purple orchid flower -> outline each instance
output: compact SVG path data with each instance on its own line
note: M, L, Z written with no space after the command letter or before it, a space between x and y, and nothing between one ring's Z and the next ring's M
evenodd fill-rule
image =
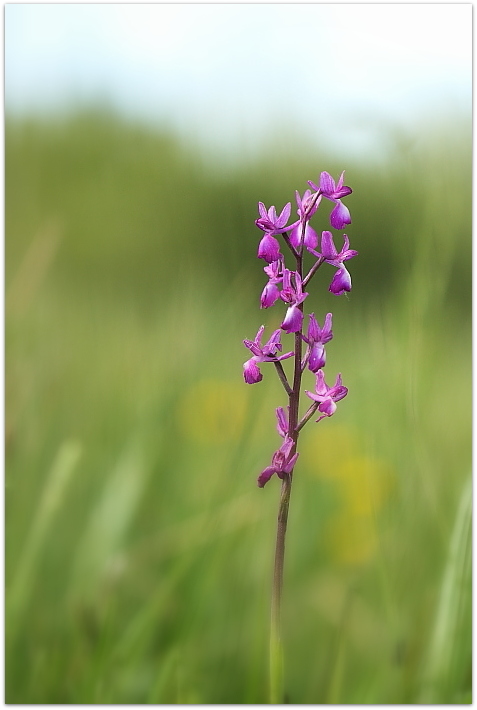
M359 253L355 250L349 250L349 240L346 234L343 235L344 243L341 251L338 253L334 244L333 235L328 231L322 231L321 254L313 249L309 249L310 252L319 258L323 259L328 263L338 269L334 276L329 288L330 292L336 295L342 295L343 293L351 291L351 277L343 262L352 258Z
M299 309L299 305L304 302L309 293L302 291L302 280L298 272L291 271L284 268L283 275L283 288L280 294L280 298L289 306L286 313L285 318L280 327L287 333L291 333L300 331L303 323L303 312ZM292 286L291 281L292 274L295 282L295 287Z
M349 210L341 201L342 198L352 193L352 188L343 185L345 171L343 171L336 185L332 176L327 172L322 172L320 176L320 185L318 186L309 180L308 184L315 190L319 190L324 197L333 202L335 206L330 215L330 222L332 227L341 230L347 224L351 224L351 219Z
M315 394L305 389L305 394L312 399L319 403L318 409L322 414L317 421L318 422L323 418L332 416L335 412L337 407L336 403L342 399L347 395L348 389L342 383L341 374L338 373L334 386L330 388L326 385L323 370L319 369L316 375Z
M291 456L289 456L294 445L294 441L290 437L286 436L280 448L273 453L271 466L265 468L260 474L257 481L258 486L263 488L268 481L269 481L273 474L277 474L279 478L283 479L285 475L291 473L299 455L298 452Z
M282 282L283 278L282 272L283 264L281 260L277 260L264 267L264 272L268 275L269 279L261 294L261 308L269 308L280 298L280 291L277 285Z
M302 242L306 248L315 249L318 243L318 236L313 228L309 224L310 217L317 211L322 195L312 194L308 188L302 198L297 190L296 193L296 199L298 208L297 212L301 220L292 229L290 235L290 242L295 249L299 251Z
M266 344L262 348L261 339L265 326L261 325L254 340L255 341L244 340L244 345L253 353L253 357L244 363L243 368L243 373L244 379L247 384L253 384L261 381L263 378L257 363L266 362L275 362L283 360L293 356L295 352L289 352L278 357L277 353L282 350L282 345L280 341L281 333L280 329L275 330Z
M325 318L323 328L320 327L313 313L309 315L310 320L308 328L307 336L302 336L305 341L308 345L308 366L311 371L315 373L325 366L326 360L325 344L333 338L332 327L332 314L328 313Z
M286 204L279 216L277 215L275 206L271 206L268 211L263 203L259 201L258 205L260 216L261 217L254 222L265 234L259 245L258 252L258 258L263 258L270 263L278 260L283 257L280 253L280 247L279 243L274 236L283 233L295 225L285 226L291 214L291 203Z

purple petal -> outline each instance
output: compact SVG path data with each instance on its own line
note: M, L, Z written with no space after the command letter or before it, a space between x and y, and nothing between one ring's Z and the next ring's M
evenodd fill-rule
M258 345L260 345L262 336L265 329L265 326L263 325L258 329L257 333L255 337L255 341L254 342Z
M299 456L299 453L295 453L286 464L283 469L283 472L288 474L291 473L294 467ZM279 475L281 474L277 472L280 478L284 477Z
M296 190L295 193L298 210L297 211L299 215L301 215L302 199L298 190ZM307 192L309 192L309 190L308 190L304 192L304 196L303 200L305 197Z
M305 390L305 394L311 399L312 399L317 402L322 402L324 398L322 395L319 395L315 393Z
M334 388L336 388L342 386L342 380L341 373L338 373L337 377L336 378Z
M340 387L333 388L330 390L330 394L335 402L339 401L345 397L348 393L348 389L344 386L340 386Z
M252 384L260 382L264 378L260 371L253 357L251 359L244 363L243 368L243 373L244 379L247 384Z
M328 389L324 378L324 374L322 370L320 370L316 373L315 392L322 397L327 396L329 387Z
M259 202L258 205L259 213L261 218L264 219L268 219L268 215L267 211L263 202Z
M326 416L331 416L336 412L337 406L330 396L328 397L319 405L318 410Z
M342 261L345 261L350 259L359 254L359 252L355 250L346 250L348 251L344 252L341 258Z
M346 268L342 265L336 272L330 285L329 290L333 294L338 296L351 291L351 277L349 273Z
M294 356L295 355L294 351L290 351L282 355L280 355L275 357L274 360L281 361L285 359L287 359Z
M341 199L352 193L352 189L346 185L335 191L334 196L335 199Z
M269 234L265 234L260 242L258 250L258 258L263 258L269 263L279 260L281 258L279 242L275 238Z
M275 451L274 457L278 456L280 460L286 461L287 460L292 449L294 445L294 442L292 438L286 435L285 439L280 448L276 453Z
M318 242L318 236L315 230L311 226L307 224L305 231L304 244L307 249L316 249Z
M246 347L252 352L254 356L261 357L262 353L261 347L258 346L256 342L253 342L249 340L244 340L243 342Z
M313 228L308 224L306 224L304 232L304 237L303 241L306 248L309 249L315 249L318 243L318 236ZM300 245L303 232L303 226L301 222L298 222L291 232L290 237L290 242L297 251Z
M292 333L300 331L302 326L303 320L303 313L295 303L288 308L283 322L281 328L287 333Z
M332 227L339 230L343 229L344 226L351 223L350 213L347 207L338 199L335 206L330 215L330 222Z
M320 342L316 342L312 347L310 353L308 364L310 370L315 373L320 369L325 366L326 360L326 355L324 345Z
M288 431L288 419L282 406L276 409L277 425L277 430L281 437L286 438Z
M296 249L298 249L302 232L302 224L299 222L292 230L290 234L290 242L292 246Z
M281 281L283 277L279 276L282 264L280 260L275 261L271 263L267 266L263 268L264 271L270 279Z
M280 295L280 291L276 284L269 281L267 285L264 288L261 295L261 308L268 308L272 306L279 299Z
M324 326L321 332L321 342L326 343L330 341L333 337L332 328L332 314L328 313L325 318Z
M327 231L323 231L321 241L321 255L325 260L334 259L338 255L331 232Z
M344 176L345 170L341 174L335 189L333 197L336 199L342 198L352 193L352 188L343 185L344 180Z
M263 488L267 482L268 482L275 472L275 469L272 467L266 467L260 474L257 480L257 485L261 488Z
M320 178L320 188L322 192L326 197L333 194L335 190L335 181L329 173L325 171L321 173Z
M307 333L307 337L310 342L315 342L319 340L321 331L313 312L309 316L309 324Z
M278 228L281 228L285 226L290 216L291 210L291 204L289 201L284 207L280 215L276 221L275 222L275 223Z
M336 378L335 385L329 390L329 394L333 399L335 401L339 401L346 396L348 392L348 388L342 385L342 381L341 374L338 374Z
M270 355L274 356L277 350L282 350L282 345L280 341L281 337L281 330L277 328L272 334L270 338L267 342L263 349L263 354L270 356Z

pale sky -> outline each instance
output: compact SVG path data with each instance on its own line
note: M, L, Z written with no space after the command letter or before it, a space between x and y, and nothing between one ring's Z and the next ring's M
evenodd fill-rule
M5 80L7 112L51 111L81 102L101 101L149 122L172 126L179 132L210 144L239 147L256 142L283 127L296 127L313 143L323 140L343 150L364 150L379 146L379 133L384 125L412 126L418 118L445 110L451 112L471 111L472 31L472 4L191 4L6 4L5 9Z

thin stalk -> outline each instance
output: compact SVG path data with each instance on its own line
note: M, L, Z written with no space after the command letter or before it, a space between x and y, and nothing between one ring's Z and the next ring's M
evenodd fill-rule
M321 257L321 258L317 260L307 275L303 280L303 287L307 287L306 286L309 282L316 272L321 266L324 261L324 257Z
M295 431L299 432L303 427L315 413L318 408L319 404L318 402L314 402L309 408L298 424Z
M293 246L290 241L290 238L287 232L283 232L282 235L286 244L292 253L295 258L298 258L298 254L294 247Z
M292 394L292 390L289 384L285 373L282 365L280 361L276 361L274 364L276 368L279 378L282 383L285 390L289 396Z

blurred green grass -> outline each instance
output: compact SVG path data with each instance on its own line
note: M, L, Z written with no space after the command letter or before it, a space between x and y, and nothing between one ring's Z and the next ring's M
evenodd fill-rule
M273 372L256 388L242 384L243 337L253 337L260 323L276 327L280 312L256 309L265 275L255 257L258 235L254 223L257 200L280 207L324 169L336 174L346 167L353 223L347 232L360 257L352 261L353 290L348 299L326 293L328 273L314 280L309 306L320 320L332 309L335 337L328 351L328 373L342 372L350 393L333 419L304 429L291 506L284 595L284 625L287 701L293 703L470 703L471 695L470 509L468 484L471 467L471 161L469 121L418 126L412 136L390 134L387 154L344 166L324 150L311 153L299 140L235 165L219 165L171 135L128 124L111 114L90 112L55 121L6 119L6 699L8 703L181 703L266 704L269 599L278 487L257 490L254 480L276 446L273 409L285 400Z

